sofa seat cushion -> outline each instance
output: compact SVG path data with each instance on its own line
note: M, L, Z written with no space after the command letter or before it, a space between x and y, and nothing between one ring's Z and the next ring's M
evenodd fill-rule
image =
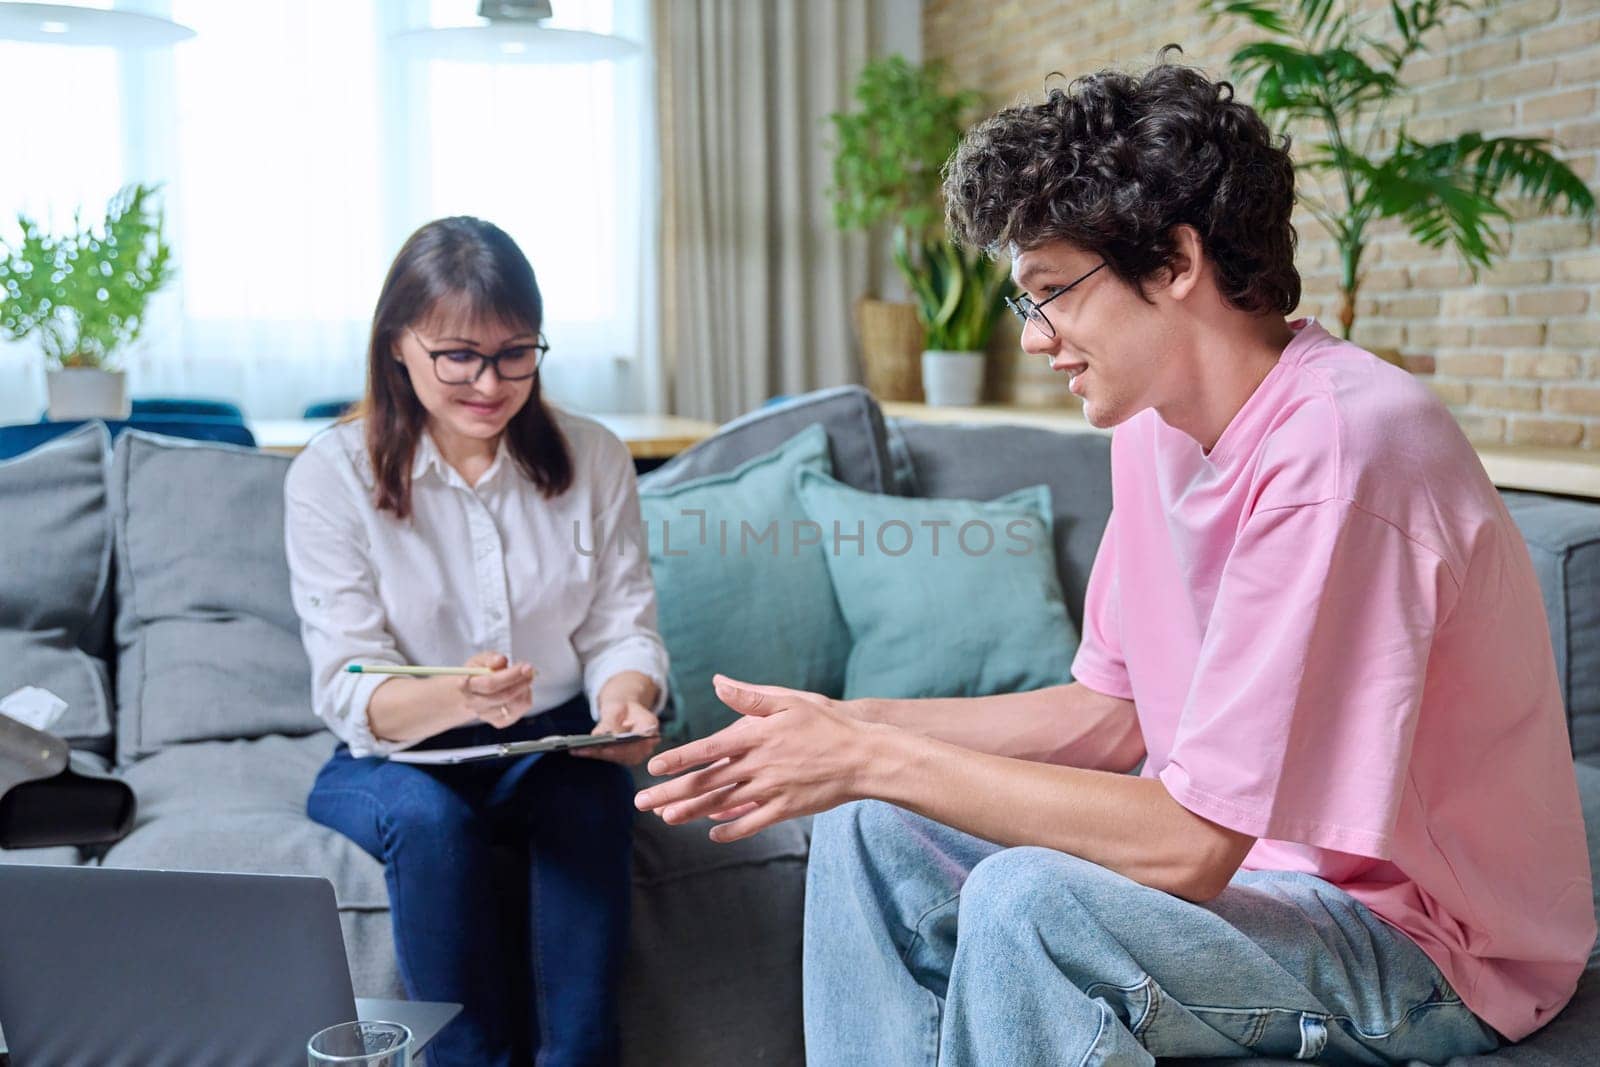
M304 737L269 736L252 740L201 742L173 746L123 769L120 776L134 789L140 807L134 831L107 852L103 863L113 867L181 869L316 876L331 880L340 908L387 909L388 900L382 865L342 835L309 820L305 802L317 773L332 751L336 740L326 732Z
M30 684L52 691L69 705L52 732L90 751L111 751L110 643L112 530L106 500L106 464L110 441L104 425L92 422L18 457L0 463L0 623L0 697Z
M803 1064L800 982L806 856L808 847L807 820L791 820L736 843L718 844L708 840L709 820L670 827L654 814L636 819L633 923L622 991L625 1064L741 1063ZM657 781L640 771L635 776L641 789Z
M311 711L310 670L299 637L299 621L291 603L283 534L283 481L289 458L227 445L185 442L127 430L116 442L110 484L117 567L118 763L127 763L182 742L320 733L322 726Z

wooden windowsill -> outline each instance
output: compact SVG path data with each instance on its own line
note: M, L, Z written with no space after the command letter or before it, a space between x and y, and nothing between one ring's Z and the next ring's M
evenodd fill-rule
M1600 451L1530 446L1481 445L1476 448L1491 481L1498 487L1600 499ZM881 405L886 416L932 422L1034 426L1065 432L1106 432L1093 427L1077 411L990 405L974 407L932 407L918 403L888 402Z

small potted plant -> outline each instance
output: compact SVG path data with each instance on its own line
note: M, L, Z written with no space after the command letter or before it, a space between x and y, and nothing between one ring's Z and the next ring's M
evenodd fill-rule
M917 67L897 54L865 65L854 90L856 110L830 115L835 133L832 195L836 226L846 231L892 227L894 261L916 302L912 306L862 299L857 309L867 387L882 399L914 399L923 391L929 403L976 403L982 380L985 347L1002 307L1004 273L985 257L958 251L943 237L941 196L942 168L959 143L965 127L964 118L980 101L971 91L951 93L941 88L946 70L937 62Z
M32 217L18 214L19 241L0 243L0 329L16 341L37 334L48 365L48 414L51 419L126 418L130 410L124 372L115 369L116 356L142 333L149 298L173 278L171 251L163 236L163 213L155 201L157 188L136 183L118 192L109 202L104 223L98 230L84 226L76 213L70 232L50 235Z

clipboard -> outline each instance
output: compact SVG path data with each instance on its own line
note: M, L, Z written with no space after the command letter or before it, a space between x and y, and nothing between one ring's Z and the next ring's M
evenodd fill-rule
M564 751L582 748L609 746L659 736L655 733L626 732L618 734L596 734L552 735L537 739L467 747L398 751L387 756L390 761L423 765L443 765L519 756L527 754Z

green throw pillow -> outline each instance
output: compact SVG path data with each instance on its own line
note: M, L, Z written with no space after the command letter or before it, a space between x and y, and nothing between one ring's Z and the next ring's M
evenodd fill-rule
M742 680L841 695L850 637L836 602L817 535L795 495L795 477L803 471L831 474L827 434L815 424L774 450L727 473L700 478L657 491L641 490L641 502L659 607L660 632L668 650L675 716L662 726L668 744L679 744L713 733L738 717L714 695L711 676L718 672Z
M1065 608L1052 548L1050 489L1040 484L991 501L885 496L858 491L812 469L798 472L795 486L804 510L823 530L824 559L853 642L845 674L844 697L891 697L978 696L1030 690L1068 682L1078 638Z

